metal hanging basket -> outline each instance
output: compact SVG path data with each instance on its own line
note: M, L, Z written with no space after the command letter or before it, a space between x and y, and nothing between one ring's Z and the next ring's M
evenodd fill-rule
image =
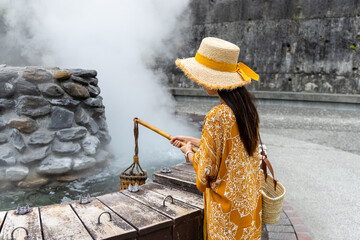
M142 169L139 162L138 151L138 138L139 132L138 127L138 123L135 117L134 122L134 127L135 147L135 154L133 158L133 163L125 170L120 174L120 191L128 189L129 185L135 185L136 182L139 186L145 184L145 183L147 179L147 172ZM136 169L136 172L133 171Z

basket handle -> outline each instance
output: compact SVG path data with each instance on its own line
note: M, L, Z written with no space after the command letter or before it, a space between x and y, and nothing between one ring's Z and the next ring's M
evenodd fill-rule
M133 175L135 169L137 170L138 174L143 175L145 174L144 170L141 167L139 162L138 151L139 153L138 142L139 132L138 123L136 120L136 118L134 118L134 130L135 148L135 154L133 158L133 163L126 169L121 173L124 174L125 174L127 170L131 169L129 170L130 175Z
M267 155L264 150L263 147L262 141L259 133L259 138L261 146L261 153L260 153L262 156L262 163L261 167L265 176L265 182L267 179L267 169L268 167L273 177L274 187L275 192L276 190L277 184L277 180L275 178L273 168L269 160L268 159Z

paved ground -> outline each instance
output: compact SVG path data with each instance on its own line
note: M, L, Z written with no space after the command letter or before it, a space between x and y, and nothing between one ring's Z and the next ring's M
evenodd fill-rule
M258 106L261 119L261 135L268 148L269 159L274 166L276 177L287 187L287 193L285 198L303 220L310 231L314 239L358 239L360 235L360 204L358 200L360 196L360 186L358 182L360 170L360 111L347 111L275 106ZM177 105L177 112L191 114L196 122L212 107L215 103L182 102Z

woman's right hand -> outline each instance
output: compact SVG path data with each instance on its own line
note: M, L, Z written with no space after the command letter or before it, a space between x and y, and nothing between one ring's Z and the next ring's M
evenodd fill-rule
M183 136L174 136L176 137L172 137L170 141L171 144L176 147L181 148L182 144L181 146L181 142L187 143L188 142L187 137Z
M190 143L196 147L199 147L200 139L194 138L195 137L183 136L174 136L170 141L170 143L176 147L180 148L181 146L181 142L184 142L186 144L190 142Z

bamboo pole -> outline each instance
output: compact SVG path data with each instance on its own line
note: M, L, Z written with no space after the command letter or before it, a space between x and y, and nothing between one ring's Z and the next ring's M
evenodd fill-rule
M135 121L151 130L168 139L169 140L170 140L174 137L168 133L167 133L160 129L140 119L135 117L134 120ZM192 148L193 152L197 152L198 150L198 149L194 147ZM180 140L181 146L183 146L187 144L181 141Z

